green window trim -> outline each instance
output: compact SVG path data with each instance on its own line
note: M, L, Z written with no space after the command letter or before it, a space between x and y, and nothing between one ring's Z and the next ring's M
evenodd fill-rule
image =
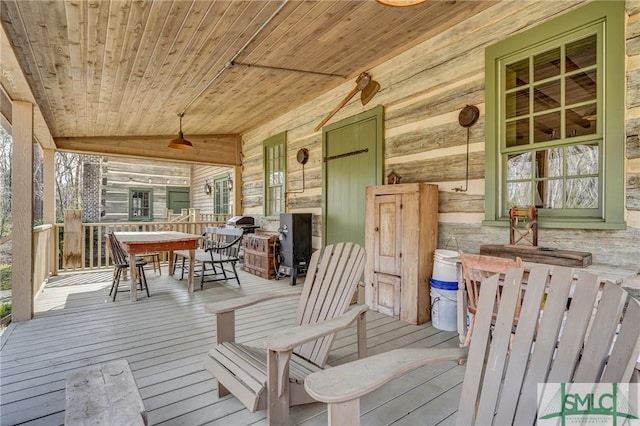
M591 217L585 217L585 213L568 209L539 209L539 222L541 227L551 228L604 229L624 229L624 203L625 93L625 17L624 2L596 1L488 47L485 52L486 73L485 78L486 109L485 146L485 218L484 225L495 226L508 226L508 218L503 193L506 182L506 165L503 159L510 148L506 148L503 143L505 136L500 108L502 108L501 83L502 62L508 58L532 56L545 48L572 36L579 37L595 27L599 27L599 56L603 58L596 68L602 83L597 90L604 90L598 94L598 117L602 117L595 140L600 149L599 198L599 208L591 210Z
M231 175L228 173L224 173L213 177L212 200L213 198L213 214L230 214L231 199L231 189L230 185L231 181Z
M265 140L263 144L264 178L264 213L266 217L274 218L285 212L286 204L286 131L282 133L272 136Z
M128 213L129 221L153 221L153 190L146 188L129 188L128 195Z

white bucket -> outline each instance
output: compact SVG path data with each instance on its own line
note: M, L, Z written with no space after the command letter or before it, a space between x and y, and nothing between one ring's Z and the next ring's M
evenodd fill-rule
M431 288L431 319L433 327L446 331L453 331L457 330L457 282L444 282L433 279L430 280Z
M446 282L450 282L457 281L457 276L456 269L457 271L456 261L450 259L456 258L460 255L457 251L442 249L436 249L434 255L434 263L432 277L434 280Z

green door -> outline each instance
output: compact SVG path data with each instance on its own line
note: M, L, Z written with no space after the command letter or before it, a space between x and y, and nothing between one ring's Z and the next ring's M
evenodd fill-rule
M190 191L188 187L167 187L167 208L172 209L174 213L179 214L182 209L186 209L190 208Z
M382 183L382 162L383 110L382 106L324 128L324 189L323 193L324 239L325 245L344 241L355 242L364 246L364 231L366 187Z

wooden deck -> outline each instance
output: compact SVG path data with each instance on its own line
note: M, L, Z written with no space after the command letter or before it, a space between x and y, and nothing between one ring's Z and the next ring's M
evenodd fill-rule
M11 325L2 335L0 366L0 403L1 425L60 425L64 423L65 394L64 379L69 372L93 364L124 358L128 360L144 400L150 424L183 425L218 424L223 425L266 424L266 412L249 413L233 396L217 398L217 382L203 367L204 356L214 341L214 316L204 314L203 304L249 294L299 291L301 286L288 286L289 280L269 281L241 272L242 289L231 283L208 283L204 290L188 295L185 280L181 281L167 276L165 268L161 277L147 270L151 298L142 295L137 302L130 302L128 293L119 294L115 303L108 298L111 271L54 277L35 302L36 319ZM421 368L362 399L362 424L393 424L404 425L451 424L454 420L464 369L452 362ZM457 347L457 332L441 332L427 324L414 326L371 311L367 316L369 354L374 354L401 347ZM290 325L294 315L295 301L277 300L239 311L236 316L238 341L261 345L264 337L273 331ZM326 405L315 403L291 408L291 419L294 424L326 425ZM355 330L346 330L339 335L329 359L330 364L337 365L356 358Z

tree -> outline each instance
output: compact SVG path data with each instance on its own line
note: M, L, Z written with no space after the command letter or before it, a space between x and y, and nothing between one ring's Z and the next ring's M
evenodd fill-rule
M81 187L82 165L82 156L78 154L63 152L56 152L55 159L56 201L56 214L57 222L62 222L64 217L64 210L71 209L81 209Z
M11 189L12 143L12 138L1 125L0 128L0 238L11 233L11 196L12 198Z

